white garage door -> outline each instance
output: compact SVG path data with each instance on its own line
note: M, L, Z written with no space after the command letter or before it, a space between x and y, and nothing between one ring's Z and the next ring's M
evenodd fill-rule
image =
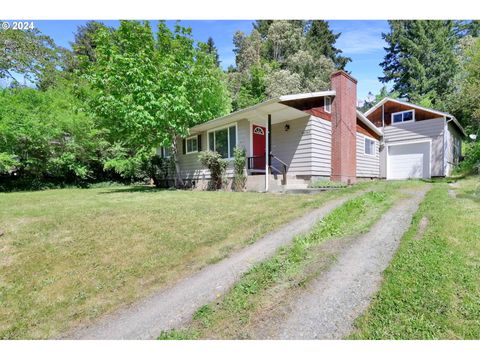
M421 178L430 178L430 142L423 142L419 143L414 143L398 145L388 145L387 174L387 179L398 179Z

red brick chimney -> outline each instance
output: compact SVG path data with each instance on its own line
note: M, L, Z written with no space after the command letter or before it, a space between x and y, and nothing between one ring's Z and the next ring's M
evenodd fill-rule
M357 80L344 71L336 71L331 76L331 80L332 90L336 90L336 95L333 99L332 104L332 140L331 163L331 180L349 184L356 182L356 112L357 90Z

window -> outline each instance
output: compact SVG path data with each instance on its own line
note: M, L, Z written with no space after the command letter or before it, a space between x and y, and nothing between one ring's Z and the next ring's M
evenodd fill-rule
M325 97L325 104L324 109L325 107L325 112L330 113L331 113L331 98L329 97Z
M233 151L236 146L236 125L211 131L208 134L208 146L209 150L218 152L223 158L233 158Z
M415 114L414 110L408 110L406 111L392 113L391 118L392 116L392 123L400 123L404 122L413 121L415 120Z
M171 150L170 147L162 147L161 150L161 157L164 158L170 158L171 154Z
M364 140L364 153L367 155L375 155L375 141L369 138L365 137Z
M195 135L195 136L187 138L186 141L186 154L188 154L198 152L198 135Z

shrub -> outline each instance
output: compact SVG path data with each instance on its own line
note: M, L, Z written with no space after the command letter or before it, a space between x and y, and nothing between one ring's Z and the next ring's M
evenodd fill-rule
M476 141L474 142L466 143L464 149L464 159L455 170L456 173L467 174L471 174L480 173L480 141Z
M234 150L234 170L233 189L236 191L243 191L246 183L245 167L246 161L246 152L244 148L240 148L236 147Z
M211 190L221 189L223 185L225 176L226 168L228 163L227 160L223 159L219 153L208 150L199 154L199 159L202 165L203 166L209 169L211 178L208 188Z

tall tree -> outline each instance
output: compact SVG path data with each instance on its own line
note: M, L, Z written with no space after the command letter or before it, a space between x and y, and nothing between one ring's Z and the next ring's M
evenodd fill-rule
M128 145L132 150L134 157L150 156L154 148L160 145L171 145L173 157L177 166L177 182L182 183L178 169L176 140L178 136L186 136L190 127L200 122L223 115L229 111L230 105L223 72L216 66L214 57L207 52L206 44L195 47L190 30L177 24L172 32L164 22L159 22L155 38L148 22L122 21L115 31L100 30L95 38L97 45L95 53L96 61L88 77L97 94L94 104L95 113L102 118L114 141Z
M21 31L19 30L7 29L9 30L0 30L0 78L8 78L13 85L18 85L20 82L18 76L19 75L29 82L38 84L40 78L44 72L49 71L55 67L57 63L59 55L57 47L51 38L40 33L37 29Z
M220 66L220 62L219 57L218 50L215 45L214 41L212 37L209 37L206 43L206 52L214 57L216 65L219 66Z
M341 51L333 46L341 34L333 34L329 27L327 22L298 20L258 20L252 24L254 28L249 35L239 32L234 35L234 51L236 55L236 67L228 70L229 87L232 94L234 109L252 105L271 97L281 94L297 92L318 91L328 88L330 74L337 68L343 68L350 59L341 56Z
M307 48L316 56L322 55L332 60L338 69L344 69L347 63L351 61L351 58L345 57L341 55L342 51L334 46L341 33L336 34L332 32L327 21L321 20L313 20L307 22L306 41Z
M451 80L457 72L454 52L456 41L453 21L433 20L397 20L389 22L391 32L381 35L387 43L385 59L381 64L385 76L378 78L384 83L393 81L393 90L400 92L400 96L415 102L419 102L426 98L430 99L437 105L452 89Z

